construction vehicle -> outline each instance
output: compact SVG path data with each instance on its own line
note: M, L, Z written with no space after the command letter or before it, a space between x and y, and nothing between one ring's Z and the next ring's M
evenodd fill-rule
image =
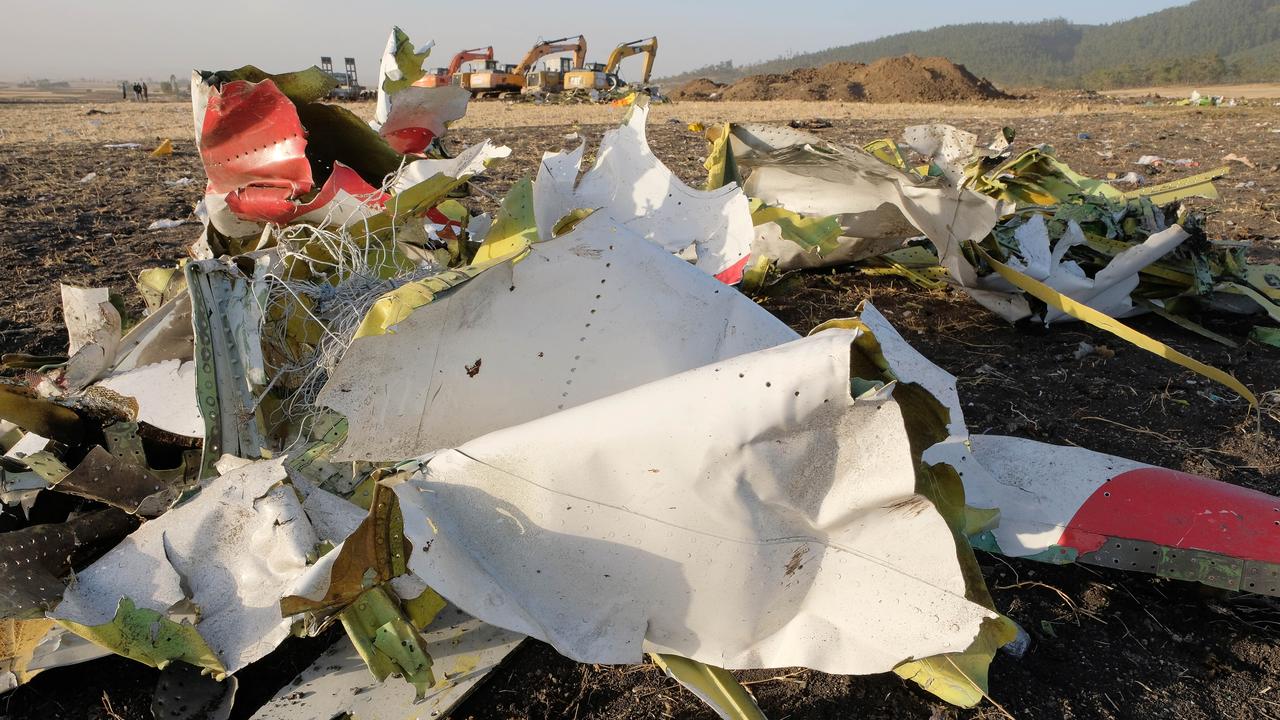
M545 65L540 69L536 68L525 74L525 84L520 93L527 95L540 95L548 93L559 92L564 89L564 76L573 69L573 60L568 57L561 57L559 70L554 70Z
M329 99L351 101L367 99L373 96L373 92L359 84L354 58L348 57L344 58L345 72L338 72L334 70L332 58L328 56L321 56L320 69L338 81L338 86L330 91Z
M567 73L564 78L564 89L569 90L586 90L607 91L629 84L621 80L618 71L621 61L629 57L642 53L646 55L641 85L648 85L659 42L655 36L645 39L620 44L613 51L605 64L594 63L579 67Z
M526 75L540 59L550 54L570 52L574 53L572 61L574 67L578 67L585 61L586 49L586 42L584 37L580 35L576 39L568 37L549 41L540 41L534 45L518 65L500 65L486 60L485 69L466 74L458 81L462 86L470 89L473 95L495 95L505 92L519 92L526 85Z
M421 78L412 85L423 87L440 87L450 85L464 63L472 60L493 61L493 48L490 46L461 51L454 56L447 68L437 68L424 74Z

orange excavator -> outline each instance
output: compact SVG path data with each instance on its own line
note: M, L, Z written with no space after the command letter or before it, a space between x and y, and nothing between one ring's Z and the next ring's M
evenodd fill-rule
M641 85L648 85L658 46L658 41L656 37L644 39L620 44L613 51L605 64L594 63L584 66L578 66L564 76L564 87L567 91L576 89L606 91L628 84L622 81L617 72L622 60L637 54L646 54Z
M455 55L447 68L436 68L432 71L426 73L412 85L423 87L437 87L446 86L450 84L454 75L457 74L464 62L475 60L489 61L493 60L493 47L488 47L463 50Z
M547 55L569 52L573 52L572 67L579 67L584 62L587 48L585 38L580 35L575 38L567 37L549 41L538 41L526 55L519 65L500 66L492 61L487 61L483 70L463 74L462 85L469 88L473 95L493 95L505 92L519 92L526 86L527 76L538 61ZM562 77L564 73L556 73Z

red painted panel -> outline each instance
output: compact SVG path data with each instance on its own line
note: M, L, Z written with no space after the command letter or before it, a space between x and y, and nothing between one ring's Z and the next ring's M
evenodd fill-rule
M1170 547L1208 551L1235 558L1280 563L1280 498L1226 483L1162 468L1143 468L1122 473L1099 487L1083 504L1071 519L1058 544L1075 548L1083 554L1097 550L1108 537L1146 541Z
M382 136L394 150L402 154L419 154L424 152L435 136L430 129L418 127L406 127L386 133Z
M310 165L305 155L306 138L294 104L269 79L258 83L232 81L211 93L206 109L201 138L200 149L212 192L231 192L250 186L288 188L290 197L309 192L314 185Z
M751 256L747 255L733 265L726 269L715 275L715 278L728 285L734 285L740 283L743 278L744 270Z
M323 207L332 201L340 189L365 200L371 207L382 208L389 196L366 182L357 172L341 163L335 162L331 175L312 200L304 204L298 204L289 199L288 190L284 188L266 187L248 187L226 195L227 207L240 218L251 221L286 224L307 213Z

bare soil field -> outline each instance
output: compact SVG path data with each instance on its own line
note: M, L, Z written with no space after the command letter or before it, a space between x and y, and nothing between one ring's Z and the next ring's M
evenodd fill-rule
M739 673L771 719L834 718L1280 718L1280 601L1081 565L1058 567L978 553L997 606L1031 633L1032 645L1022 659L1000 654L991 669L991 700L973 711L952 708L893 676L845 677L791 669ZM1249 342L1232 351L1153 317L1134 320L1136 327L1199 359L1234 373L1266 400L1260 415L1193 375L1088 326L1011 326L957 292L925 292L903 282L843 269L791 275L759 302L801 333L828 318L851 315L860 301L872 300L923 354L957 376L971 430L1074 444L1280 494L1280 350ZM192 143L190 106L178 103L0 106L0 259L9 275L0 288L0 349L48 353L64 345L57 282L112 286L131 298L132 278L141 269L171 264L197 235L196 224L147 232L153 219L186 218L203 191L204 176ZM941 120L990 138L1005 124L1018 129L1018 145L1050 143L1074 169L1093 176L1145 170L1134 163L1142 155L1189 158L1213 168L1230 152L1251 159L1218 183L1223 197L1211 203L1210 235L1250 243L1255 261L1280 262L1280 112L1268 104L1231 108L1149 107L1065 96L1037 102L1000 101L973 105L873 105L831 102L671 103L654 109L648 134L656 154L690 184L702 181L705 142L686 127L689 122L831 120L823 136L856 144L899 133L908 124ZM650 665L623 667L579 665L529 640L454 715L459 718L712 718L693 697ZM592 143L621 113L609 107L516 105L477 102L446 140L452 150L488 137L513 148L512 158L475 183L474 206L490 209L513 182L534 172L543 151L563 148L566 134L579 131ZM156 672L115 657L45 674L0 699L0 718L147 718ZM291 640L285 650L243 671L236 717L243 717L326 645L324 640ZM1203 323L1239 339L1248 322L1214 315ZM175 140L175 155L153 159L144 151L167 137ZM1080 342L1111 347L1115 356L1073 356ZM1151 181L1169 180L1196 170L1165 167ZM105 148L123 142L142 143L143 149Z
M1137 98L1155 96L1167 98L1188 98L1193 91L1197 91L1206 96L1221 96L1242 99L1280 99L1280 83L1249 83L1231 85L1175 86L1160 86L1140 88L1133 88L1105 91L1106 95L1118 98Z

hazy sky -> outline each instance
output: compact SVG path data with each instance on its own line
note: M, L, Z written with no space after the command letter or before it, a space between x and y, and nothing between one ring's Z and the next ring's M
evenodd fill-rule
M42 0L0 0L8 9L0 33L0 79L102 79L187 77L191 68L224 69L250 63L276 73L316 64L320 55L356 57L363 84L371 84L390 25L400 25L416 43L436 40L431 60L443 66L458 49L492 44L500 61L515 63L537 39L586 34L590 60L602 62L615 44L657 34L661 43L654 75L661 76L728 59L739 64L860 41L903 31L974 21L1020 21L1059 17L1086 23L1107 23L1186 3L1178 0L1074 0L1067 2L957 2L953 0L913 0L909 2L834 0L646 0L642 2L563 0L416 2L408 0L212 0L197 3L184 0ZM639 72L624 63L624 74Z

